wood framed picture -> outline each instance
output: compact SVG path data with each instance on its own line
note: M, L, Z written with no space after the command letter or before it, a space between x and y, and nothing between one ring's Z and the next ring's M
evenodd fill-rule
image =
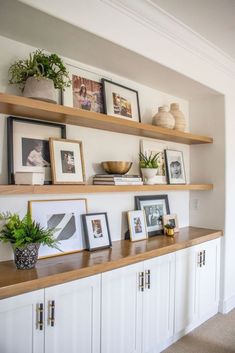
M82 143L81 141L72 140L64 139L50 138L49 142L50 142L51 165L52 169L52 178L53 184L85 184L85 173L83 152Z
M82 215L82 217L87 246L88 250L92 251L95 250L111 247L112 245L109 227L107 215L107 213L89 213L91 214L86 214Z
M100 113L104 113L103 98L103 87L101 81L101 76L97 75L86 70L84 70L68 65L69 73L72 84L71 86L65 89L62 96L63 100L63 105L81 109Z
M145 211L148 236L161 235L164 233L163 222L163 216L166 214L170 214L169 204L168 199L168 195L150 195L148 196L135 196L135 203L136 209Z
M174 232L179 232L179 229L178 218L176 214L169 214L167 215L163 215L163 225L166 226L164 225L169 225L173 227L174 227Z
M166 168L167 172L168 183L171 184L186 184L186 180L184 163L183 152L181 151L166 149L165 151L165 155L167 170Z
M136 210L132 211L128 211L127 216L128 214L128 221L130 236L130 240L133 241L137 241L145 239L148 237L146 221L145 213L144 210Z
M29 211L32 217L32 219L39 223L44 228L55 228L56 230L54 235L59 242L58 246L62 251L46 246L40 246L39 253L39 257L46 257L60 255L79 251L85 249L85 241L83 231L81 215L87 212L87 203L86 199L65 199L63 200L39 200L29 201Z
M137 91L119 84L113 82L106 79L102 79L103 88L104 96L104 109L106 114L125 119L132 121L141 122L139 102L138 93Z
M14 176L15 172L41 172L45 173L45 184L50 184L52 179L51 174L51 165L49 147L49 137L62 138L66 138L66 126L64 125L38 121L29 119L23 119L10 116L7 120L8 150L8 178L9 184L14 184L15 180Z

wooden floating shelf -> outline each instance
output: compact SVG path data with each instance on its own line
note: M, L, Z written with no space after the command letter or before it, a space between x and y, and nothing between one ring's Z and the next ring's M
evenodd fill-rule
M0 195L9 195L32 194L70 194L91 193L120 192L124 192L163 191L168 191L175 190L173 191L196 190L213 190L213 184L187 184L185 185L139 185L126 185L122 186L104 185L100 186L94 185L37 185L0 185Z
M140 123L103 114L88 111L40 101L19 96L15 96L3 93L0 93L0 113L16 116L33 118L42 120L74 125L103 130L151 138L171 141L186 144L199 144L212 143L214 138L188 133L159 127L148 124Z

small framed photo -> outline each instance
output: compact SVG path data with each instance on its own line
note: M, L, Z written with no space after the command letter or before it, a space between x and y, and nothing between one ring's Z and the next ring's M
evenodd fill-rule
M14 184L15 180L14 176L15 172L36 172L45 173L45 184L50 184L52 179L51 174L51 165L49 147L49 137L62 138L66 138L66 126L64 125L38 121L29 119L23 119L10 116L7 120L8 148L8 176L9 184Z
M85 184L85 174L83 152L82 145L81 141L50 138L50 152L51 156L52 178L53 184Z
M167 215L163 215L163 225L166 226L164 225L169 225L173 227L174 227L174 232L179 232L178 218L176 214L171 214Z
M133 241L137 241L145 239L148 237L146 222L145 212L142 210L136 210L134 211L129 211L128 214L128 220L130 236L130 240Z
M135 196L135 201L136 209L145 211L148 236L162 235L164 233L163 220L163 216L167 214L170 214L169 204L167 195L151 195L147 196Z
M168 183L171 184L186 184L186 180L184 163L183 152L181 151L166 149L165 151L165 155L167 170Z
M72 107L91 111L100 113L104 113L103 98L103 89L101 81L101 77L93 73L68 65L68 68L70 73L70 77L72 84L70 87L66 88L63 94L63 105Z
M102 79L103 88L104 94L104 109L106 114L116 117L126 119L132 121L141 122L139 103L138 93L137 91L105 79Z
M32 217L32 219L39 223L44 228L54 228L57 230L54 235L60 243L58 245L61 251L47 246L40 246L39 253L39 257L47 257L80 251L85 249L85 241L83 233L82 220L81 215L87 212L87 203L86 199L66 199L62 200L41 200L29 201L29 211Z
M112 245L110 234L109 226L108 222L107 213L89 213L91 214L86 214L82 215L82 217L84 229L86 240L88 250L92 251L95 250L111 247Z

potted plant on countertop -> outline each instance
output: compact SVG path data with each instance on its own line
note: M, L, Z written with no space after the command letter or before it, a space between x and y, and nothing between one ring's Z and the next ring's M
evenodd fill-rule
M158 160L160 153L161 152L154 154L152 153L148 156L145 154L141 152L139 154L139 163L141 170L142 175L144 183L150 185L156 184L155 183L154 177L157 175L157 170L159 166Z
M16 62L9 67L9 84L18 84L23 93L23 96L46 101L56 103L56 94L55 89L59 89L63 90L71 85L71 81L69 77L69 73L60 57L56 54L46 54L42 49L37 49L36 51L30 54L28 59L14 61Z
M18 214L13 214L9 212L5 213L0 213L0 219L1 223L0 232L0 240L6 243L8 242L12 245L14 252L14 258L17 269L30 269L35 267L38 257L38 251L41 244L56 248L60 250L58 246L58 241L53 236L56 230L54 229L45 229L40 226L40 224L33 221L30 214L28 212L21 220Z
M167 225L164 225L165 230L165 234L168 236L174 237L175 231L174 232L175 226L169 224L165 224Z

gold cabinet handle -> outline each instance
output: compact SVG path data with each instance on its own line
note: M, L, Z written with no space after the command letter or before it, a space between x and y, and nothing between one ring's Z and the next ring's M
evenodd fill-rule
M146 270L145 273L145 288L150 289L151 283L150 284L151 279L151 275L150 270Z
M39 303L41 304L37 304L36 311L36 320L37 326L36 324L37 329L41 330L41 331L43 330L44 322L44 310L43 303Z
M203 266L205 266L206 262L206 252L207 251L203 250Z
M198 267L202 267L202 252L201 250L198 254Z
M48 322L49 326L54 327L55 325L55 300L52 300L48 302L48 309L49 313L48 318Z
M143 292L144 290L144 272L139 272L139 290Z

